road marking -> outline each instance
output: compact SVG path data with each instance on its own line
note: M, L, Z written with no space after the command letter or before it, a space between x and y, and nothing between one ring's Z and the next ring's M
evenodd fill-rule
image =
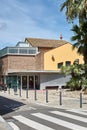
M36 108L32 107L22 107L17 110L16 111L16 112L29 110L36 110Z
M87 113L85 112L83 112L79 110L75 110L74 109L70 110L66 110L66 111L73 112L78 114L85 115L86 117Z
M18 116L13 116L13 118L24 124L37 130L55 130L51 128L46 126L34 121L20 115Z
M58 115L67 117L73 119L87 123L87 118L82 117L73 115L71 114L66 113L57 111L49 111L52 113Z
M52 117L41 113L36 113L32 114L32 115L41 119L43 119L51 122L64 127L69 128L73 130L87 130L87 128L82 126L77 125L63 120Z
M8 122L8 123L13 129L14 130L20 130L20 128L12 122Z

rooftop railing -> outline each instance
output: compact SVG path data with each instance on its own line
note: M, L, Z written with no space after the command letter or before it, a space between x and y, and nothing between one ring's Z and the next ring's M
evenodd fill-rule
M34 47L27 47L29 48L25 47L7 47L1 50L0 51L0 57L7 55L36 55L38 52L38 48Z

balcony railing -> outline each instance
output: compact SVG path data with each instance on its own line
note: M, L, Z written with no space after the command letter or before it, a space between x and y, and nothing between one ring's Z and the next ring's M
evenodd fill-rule
M7 47L1 50L0 51L0 57L7 55L36 55L38 52L38 48L34 47L27 47L29 48L25 47Z

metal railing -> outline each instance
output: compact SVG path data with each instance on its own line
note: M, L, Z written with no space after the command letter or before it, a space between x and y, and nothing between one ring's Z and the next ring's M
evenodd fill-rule
M38 48L36 47L7 47L1 50L0 51L0 57L7 55L36 55L38 52Z

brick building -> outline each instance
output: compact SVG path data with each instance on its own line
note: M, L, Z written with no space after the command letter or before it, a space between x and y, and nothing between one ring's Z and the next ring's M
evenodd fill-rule
M62 74L60 74L60 67L61 65L72 64L77 58L79 61L79 63L83 63L83 57L78 55L76 50L73 51L72 49L72 45L69 43L63 40L51 40L47 39L31 38L26 38L24 42L18 42L16 46L14 47L7 47L0 50L0 78L1 84L6 84L11 87L16 87L14 86L20 87L24 89L28 88L31 89L43 89L47 86L56 86L63 85L68 81L69 77L66 77Z

